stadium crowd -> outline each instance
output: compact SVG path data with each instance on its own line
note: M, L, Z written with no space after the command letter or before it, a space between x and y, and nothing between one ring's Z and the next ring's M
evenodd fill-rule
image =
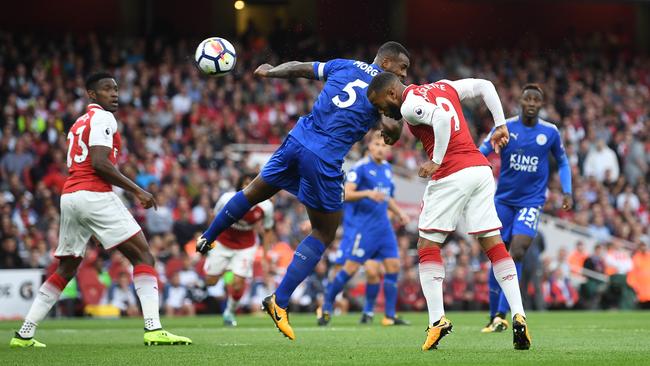
M194 240L212 219L214 203L223 192L231 190L240 174L261 168L253 153L262 144L279 144L301 115L307 113L321 86L317 81L259 80L251 73L257 65L293 59L318 60L341 57L369 60L375 47L324 45L303 29L277 29L266 38L251 28L237 41L238 65L234 73L218 79L201 76L191 62L195 40L97 37L93 34L52 39L0 32L0 233L0 268L44 268L51 272L57 261L51 256L58 241L59 197L66 174L66 132L85 107L84 76L92 70L105 69L114 73L120 88L118 119L125 146L119 160L121 171L157 196L158 210L143 210L127 195L119 193L144 228L157 262L166 314L216 312L225 296L222 285L206 288L202 284L202 257L194 252ZM650 305L650 195L648 183L650 176L650 58L635 55L610 37L595 35L591 38L571 39L549 50L528 39L508 48L485 49L458 47L439 52L424 48L411 49L410 82L421 83L447 78L481 77L495 82L507 116L516 116L521 88L526 82L537 82L544 88L546 103L541 115L560 127L573 171L575 208L569 212L560 211L562 196L557 173L552 176L545 212L586 227L601 245L589 253L581 243L565 243L556 256L544 256L544 237L538 237L528 254L530 266L529 306L536 308L626 308ZM69 315L78 311L77 302L114 304L127 316L138 312L127 261L117 252L105 253L92 244L76 280L65 289L61 311ZM275 232L277 239L265 262L261 248L256 256L254 277L242 304L260 304L262 296L272 291L292 258L292 249L310 229L305 209L285 191L276 197ZM486 260L476 242L454 236L443 250L448 276L445 302L451 309L479 309L488 306ZM425 310L413 254L417 234L397 227L403 271L400 276L398 307L402 310ZM313 311L322 294L336 250L330 249L314 274L294 293L293 308ZM389 157L397 173L414 179L418 165L427 158L413 136L405 131ZM469 103L463 109L478 142L488 133L493 121L485 106ZM355 281L337 306L343 311L360 307L364 281ZM360 143L348 154L351 161L361 157L364 148Z

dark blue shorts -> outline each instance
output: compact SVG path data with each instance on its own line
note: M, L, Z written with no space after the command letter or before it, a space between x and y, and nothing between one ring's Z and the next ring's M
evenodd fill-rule
M398 243L394 232L389 223L373 230L361 230L350 227L344 227L344 235L339 245L339 249L335 263L341 265L345 263L345 261L350 260L363 264L370 259L381 261L391 258L399 258Z
M293 137L289 135L263 168L261 174L264 181L273 186L286 190L294 195L306 206L312 209L323 212L332 212L341 211L344 197L343 185L344 181L344 174L341 167L323 160L300 143Z
M511 206L501 203L495 201L495 205L498 217L502 224L501 235L504 242L509 244L509 243L514 235L525 235L534 238L537 232L537 227L542 208L538 206L526 207Z

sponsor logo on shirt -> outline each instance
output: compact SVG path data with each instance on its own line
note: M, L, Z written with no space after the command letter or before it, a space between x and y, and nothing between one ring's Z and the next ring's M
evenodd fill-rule
M537 172L539 161L539 157L535 156L532 156L521 154L514 153L510 155L509 168L517 171L530 172L532 173Z

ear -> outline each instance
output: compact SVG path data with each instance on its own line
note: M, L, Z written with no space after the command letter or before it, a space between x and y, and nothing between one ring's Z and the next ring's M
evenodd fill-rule
M96 100L97 94L96 96L96 91L91 89L89 90L87 90L88 97L91 99Z

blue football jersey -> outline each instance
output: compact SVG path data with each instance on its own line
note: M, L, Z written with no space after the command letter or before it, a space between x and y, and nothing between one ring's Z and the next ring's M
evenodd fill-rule
M313 106L310 114L301 117L295 127L289 133L308 149L327 162L342 165L344 157L349 151L352 145L363 138L368 131L376 125L380 117L378 112L369 101L366 95L366 90L373 77L382 71L379 66L358 61L345 59L335 59L325 63L313 62L314 72L318 79L326 82Z
M390 227L390 223L387 212L389 199L394 195L394 185L392 177L392 168L388 162L377 163L368 157L365 157L355 164L353 168L346 174L346 182L356 183L358 191L369 190L374 190L383 192L385 196L385 200L381 202L377 202L369 198L364 198L357 201L349 202L344 202L344 226L356 228L358 230L370 230L374 228Z
M559 131L554 124L538 118L538 123L531 127L524 125L519 116L506 120L510 136L509 142L501 152L501 166L497 188L495 195L495 201L518 207L533 206L543 206L546 199L546 192L549 175L549 166L548 157L551 152L559 163L567 160ZM487 155L492 149L488 136L480 148L483 153Z

